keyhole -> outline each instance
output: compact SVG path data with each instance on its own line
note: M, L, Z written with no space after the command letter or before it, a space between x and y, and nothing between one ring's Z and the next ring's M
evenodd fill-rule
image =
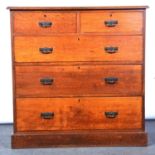
M77 39L80 40L80 38Z
M110 17L112 17L112 14L110 14Z
M80 69L80 66L78 66L78 69Z
M78 103L79 102L82 100L78 99Z
M44 13L44 17L47 17L46 13L45 15Z

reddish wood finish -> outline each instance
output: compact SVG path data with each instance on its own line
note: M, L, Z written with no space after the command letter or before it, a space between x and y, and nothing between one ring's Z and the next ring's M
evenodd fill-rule
M94 66L88 65L82 66L77 66L16 66L16 93L17 97L43 97L66 96L104 96L127 95L142 95L142 69L141 65L125 65L127 66L121 65L117 65L119 66L113 65ZM55 80L51 85L42 85L39 80L43 78L47 78ZM119 79L115 84L107 84L104 79L108 77L115 77Z
M72 131L62 132L60 131L45 133L42 132L38 134L34 133L22 133L14 134L12 137L12 148L25 148L44 147L60 147L87 146L136 146L146 146L147 142L147 134L143 132L139 132L135 131L133 132L129 131L125 132L109 132L94 130L93 132L91 131Z
M142 56L143 51L142 47L143 41L143 37L141 36L115 36L83 35L73 35L57 36L59 35L53 36L53 35L49 37L37 37L33 37L27 36L29 37L18 36L14 38L15 57L15 61L18 62L60 62L65 61L69 62L78 61L85 61L83 62L89 61L93 62L91 61L120 62L127 62L125 61L134 62L142 62L143 58L143 54ZM53 48L53 49L52 53L48 54L42 54L38 49L44 47L48 47ZM118 51L115 52L117 53L110 54L105 51L105 47L112 47L110 46L117 47L118 47ZM128 40L126 41L121 41L123 40Z
M98 129L115 130L120 129L118 130L129 129L142 129L142 97L117 97L93 98L82 98L27 98L17 98L17 119L17 131L23 131L46 130L73 130L92 129L90 130ZM44 112L54 112L54 117L50 119L44 119L40 117L40 114ZM114 118L107 118L104 112L118 112L118 115Z
M11 7L11 16L12 44L14 88L14 133L12 137L12 148L40 147L61 146L144 146L147 144L147 134L145 133L144 110L144 76L145 24L145 12L146 6L124 6L118 7L53 7ZM40 118L40 112L47 112L54 111L54 119L46 120ZM40 78L46 78L46 77L55 79L52 85L44 85L40 84ZM118 51L113 54L105 53L104 46L109 46L118 47ZM44 55L40 53L38 49L44 47L52 47L53 50L51 54ZM118 81L114 84L105 84L104 77L117 77ZM107 110L119 113L115 118L105 118L104 112ZM37 23L41 21L52 22L51 28L41 28ZM118 24L113 27L106 27L104 22L108 20L117 20Z
M147 6L114 6L116 7L112 6L104 6L88 7L18 7L14 6L16 7L8 7L6 8L12 11L67 11L65 10L69 11L73 11L78 10L78 11L93 10L109 10L107 11L112 10L125 10L123 11L132 10L145 10L145 9L149 7Z
M82 12L81 15L81 32L101 32L111 34L123 33L128 34L142 34L143 30L143 13L141 12L129 12L131 11L125 12L116 12L112 11L106 12L99 12L95 11L97 12ZM110 20L117 20L118 22L118 24L114 27L107 27L104 23L105 21L109 21Z
M76 13L64 13L58 12L60 13L40 12L36 12L38 13L32 12L15 12L13 16L14 20L14 33L21 34L44 34L55 33L59 33L76 32ZM52 22L52 26L47 28L43 28L39 26L38 22Z

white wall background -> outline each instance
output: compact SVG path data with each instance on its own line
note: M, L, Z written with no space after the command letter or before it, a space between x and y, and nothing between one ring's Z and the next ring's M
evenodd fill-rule
M137 5L149 5L150 8L147 11L147 20L146 43L146 100L146 110L145 114L148 119L155 118L155 0L52 0L54 1L46 0L0 0L0 123L9 123L13 121L12 94L12 84L11 57L11 52L10 25L10 21L9 10L6 9L7 6L104 6Z

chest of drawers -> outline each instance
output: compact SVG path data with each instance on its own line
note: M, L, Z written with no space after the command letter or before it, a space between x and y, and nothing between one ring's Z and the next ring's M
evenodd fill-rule
M144 102L144 60L145 38L145 13L146 7L142 6L133 7L116 7L70 8L38 8L10 7L11 13L12 46L14 89L14 133L12 136L12 148L37 147L68 146L143 146L147 144L147 135L145 132L144 113L145 109Z

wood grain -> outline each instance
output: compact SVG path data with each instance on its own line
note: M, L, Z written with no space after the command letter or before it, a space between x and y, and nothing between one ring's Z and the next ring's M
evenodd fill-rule
M43 97L66 96L98 96L133 95L142 95L143 90L142 89L142 65L117 65L119 66L113 65L102 65L104 66L96 65L88 65L82 66L77 66L16 66L16 97ZM55 80L51 85L42 85L39 80L43 78L47 78ZM119 80L114 84L107 84L104 79L108 77L115 77Z
M85 32L83 33L90 32L99 32L111 34L123 33L126 34L142 34L143 30L143 13L141 12L129 12L131 11L125 12L117 12L113 11L105 12L99 12L95 11L97 12L82 12L81 15L81 32ZM104 22L109 20L117 20L118 22L118 24L114 27L109 27L105 26Z
M77 23L76 22L76 13L65 13L57 12L59 13L47 12L33 12L29 11L31 12L15 12L13 13L14 23L13 28L14 26L14 31L12 32L19 34L42 34L59 33L76 32ZM48 28L44 28L40 27L38 23L43 21L50 22L52 22L52 26Z
M83 11L88 10L125 10L123 11L130 10L144 10L148 8L148 6L103 6L87 7L24 7L10 6L6 8L11 10L9 11L66 11L64 10L70 11L74 11L78 10L79 12L79 10Z
M43 130L73 130L94 129L92 130L98 129L117 130L117 129L121 130L128 129L142 129L142 97L117 97L93 98L83 98L16 98L17 107L16 105L17 115L17 131L31 131L38 130L36 131ZM54 112L54 118L50 119L44 119L39 116L43 112ZM118 112L118 115L114 118L107 118L104 112L110 112Z
M143 50L142 46L143 42L143 37L141 36L115 36L83 35L67 35L59 36L55 35L54 37L53 35L49 37L44 37L18 36L14 37L15 62L62 62L85 61L89 61L93 62L93 61L116 62L142 62L143 58ZM39 50L39 48L43 48L44 47L54 48L53 49L52 53L48 54L42 54ZM105 47L112 47L118 47L118 52L117 50L115 54L110 54L105 51Z
M145 132L145 125L144 118L145 114L144 99L144 77L145 26L145 10L148 6L112 6L104 7L100 6L98 7L13 7L9 8L11 12L12 48L14 95L14 133L12 137L12 148L42 147L73 146L143 146L147 145L147 135ZM118 46L119 51L114 54L107 54L104 50L104 46ZM37 50L41 47L53 47L52 54L43 55ZM53 78L53 85L43 85L39 82L41 78ZM54 112L54 117L48 120L44 119L39 115L43 112ZM118 24L114 27L105 27L104 22L108 20L117 20ZM104 78L107 77L117 77L118 81L114 84L106 84ZM38 23L41 21L52 22L51 28L41 28ZM105 111L117 112L116 118L109 118L105 117Z
M17 133L12 136L12 148L33 148L38 147L36 148L47 147L76 147L83 146L81 147L91 146L95 146L93 147L100 146L146 146L147 144L147 134L144 132L139 132L135 131L131 132L132 131L126 132L115 132L111 131L104 132L103 130L99 131L92 131L94 132L89 131L83 132L85 131L79 131L81 132L76 131L62 132L58 131L54 132L46 133L35 134L30 132L26 133Z

